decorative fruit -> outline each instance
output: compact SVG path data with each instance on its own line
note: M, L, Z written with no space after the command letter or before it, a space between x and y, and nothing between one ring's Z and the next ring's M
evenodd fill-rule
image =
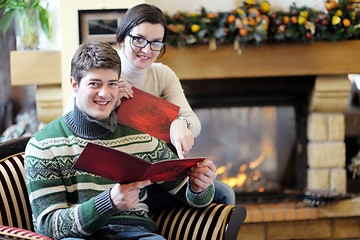
M301 25L305 24L307 20L305 17L301 16L299 16L298 20L298 24Z
M343 14L342 10L338 9L335 13L335 15L341 17Z
M200 26L198 24L194 24L192 25L191 26L191 31L194 32L194 33L199 31L200 30Z
M290 20L291 19L287 16L284 16L283 18L283 22L284 24L288 24Z
M332 19L332 24L335 25L339 24L341 22L341 18L337 16L333 16Z
M255 5L256 3L256 1L254 0L245 0L245 3L249 5Z
M243 28L242 27L239 31L240 36L246 36L248 33L247 29Z
M260 8L263 13L268 13L270 10L270 3L267 1L263 1L262 3L261 1Z
M349 27L351 25L351 21L348 19L343 19L343 21L342 22L344 27Z
M329 11L333 10L334 9L339 7L338 3L334 0L326 0L325 3L325 8Z
M234 15L230 14L227 19L227 22L230 23L234 23L236 19L236 17Z
M291 22L294 24L297 24L298 22L298 20L296 16L292 16L291 18Z

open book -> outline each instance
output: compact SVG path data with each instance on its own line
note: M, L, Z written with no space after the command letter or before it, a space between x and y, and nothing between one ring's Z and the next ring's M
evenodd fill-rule
M142 132L146 133L164 141L169 142L170 140L170 125L172 122L178 115L180 107L167 101L163 99L150 94L133 87L133 98L129 99L124 98L121 102L120 106L117 113L119 123L124 125L138 130Z
M176 180L183 178L187 175L187 171L192 167L196 165L196 163L205 159L204 157L183 159L165 160L154 163L150 163L142 159L124 152L99 145L89 142L85 147L73 167L75 169L92 173L107 179L120 183L127 183L149 179L153 182L160 182Z

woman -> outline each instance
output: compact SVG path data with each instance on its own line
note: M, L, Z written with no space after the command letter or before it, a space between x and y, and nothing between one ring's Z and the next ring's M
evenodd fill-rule
M171 123L170 134L171 142L176 149L178 155L181 159L190 151L194 143L194 138L199 135L201 128L200 122L198 118L191 108L186 98L179 79L173 71L167 66L161 63L154 62L165 53L166 49L167 25L165 16L159 8L149 4L139 4L128 10L121 22L116 34L116 40L120 47L119 53L122 63L122 68L121 79L119 86L120 97L130 98L133 97L132 86L164 99L180 107L179 117ZM215 186L216 190L214 202L222 203L235 204L235 196L233 190L225 184L219 181L215 181Z
M120 97L131 98L133 95L132 86L136 87L144 91L164 99L179 106L180 110L179 117L171 123L170 134L171 142L176 149L179 157L182 158L190 151L194 143L194 138L199 135L201 127L200 122L196 115L191 108L185 96L178 77L169 67L160 63L154 63L158 57L163 55L166 50L166 43L167 30L165 17L161 10L154 6L147 4L140 4L128 10L124 17L116 35L116 39L121 48L119 53L122 61L122 80L119 85Z

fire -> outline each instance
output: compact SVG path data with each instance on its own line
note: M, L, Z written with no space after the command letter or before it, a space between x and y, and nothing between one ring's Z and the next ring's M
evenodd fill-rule
M244 163L240 165L239 170L237 175L233 177L227 177L227 172L231 167L231 163L226 166L221 166L217 169L217 173L218 175L222 175L221 178L222 181L227 184L231 187L234 188L234 187L243 188L247 183L250 179L255 182L259 180L261 177L261 172L257 169L265 159L266 157L265 153L261 153L258 158L257 158L253 161L249 163ZM258 189L259 192L264 192L265 190L263 187Z
M240 152L245 156L239 156L240 159L236 159L231 163L220 167L217 172L221 180L233 188L238 188L243 191L250 192L256 191L263 192L268 188L265 186L269 186L268 179L266 179L266 173L274 167L273 162L276 157L276 149L274 146L274 142L276 135L274 125L277 119L277 113L276 108L269 107L271 108L262 108L260 113L264 120L257 123L263 134L260 140L250 134L250 141L256 139L256 145L248 144L244 144L240 146ZM260 149L258 156L248 158ZM261 109L253 109L254 113ZM236 171L238 167L238 171Z
M233 177L222 180L225 183L229 185L229 186L233 188L236 187L242 187L246 181L247 177L245 173L240 173L235 177Z
M255 169L256 168L263 162L265 158L265 154L263 153L262 152L259 156L259 157L249 164L249 166L251 169Z
M248 167L248 165L246 164L242 164L239 169L239 172L242 173L246 171Z
M224 166L222 166L217 169L217 174L221 175L222 174L226 171L226 167Z

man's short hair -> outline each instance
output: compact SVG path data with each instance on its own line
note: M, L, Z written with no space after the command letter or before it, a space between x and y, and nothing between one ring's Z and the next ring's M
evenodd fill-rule
M81 44L75 53L72 59L71 64L71 75L75 80L79 84L84 75L92 69L107 69L114 70L118 72L118 78L120 78L121 70L121 61L119 55L115 49L107 42L95 41L89 41Z

